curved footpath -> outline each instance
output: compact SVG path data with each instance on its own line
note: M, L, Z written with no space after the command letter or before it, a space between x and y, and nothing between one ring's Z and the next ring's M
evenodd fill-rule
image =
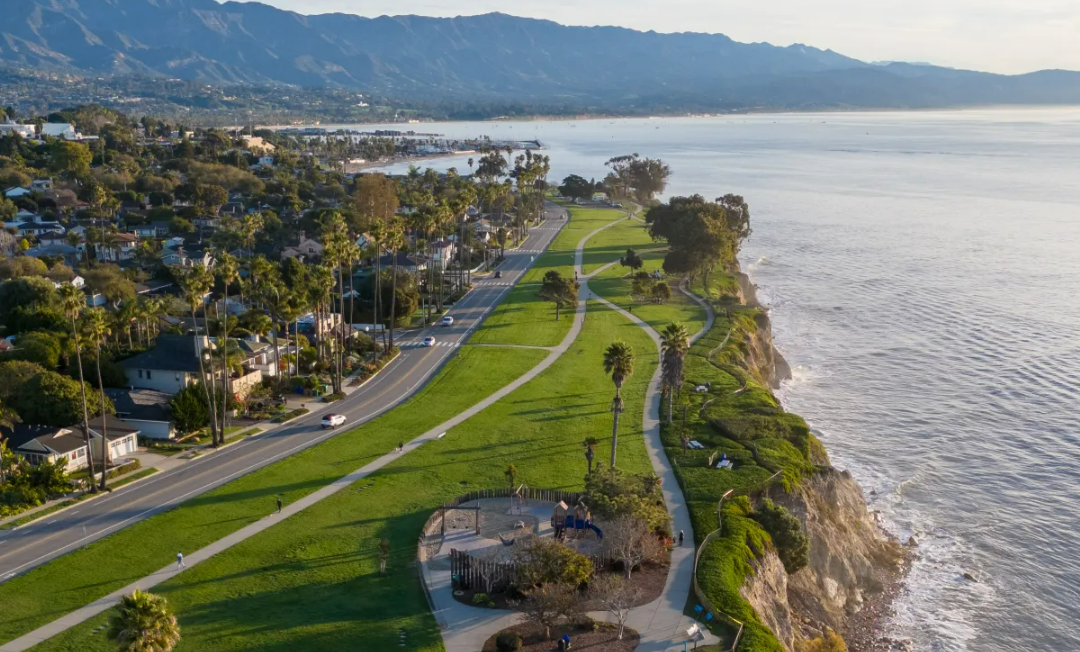
M684 531L687 543L672 550L668 576L661 597L631 611L627 625L637 631L641 638L635 652L654 652L682 650L687 637L685 632L695 621L683 612L692 586L694 554L694 536L689 512L672 467L664 451L660 434L661 368L659 363L646 392L643 426L647 451L654 471L661 479L664 498L672 520L673 532ZM423 574L434 604L434 614L439 624L447 652L479 652L487 639L497 632L515 624L519 616L516 612L475 607L457 602L452 595L451 574L447 564L436 561L448 554L441 550L436 556L423 560ZM513 384L514 389L535 376L565 352L580 332L585 318L587 299L595 299L645 329L659 351L661 337L652 327L638 317L590 291L588 280L619 262L607 263L586 276L582 270L584 248L587 242L598 233L619 223L626 218L621 218L586 235L577 245L574 268L581 285L572 327L562 341L543 362ZM714 321L714 313L709 303L680 287L683 292L706 310L707 320L703 328L690 339L692 343L708 332ZM589 613L594 620L607 621L610 615L605 612ZM716 643L717 639L708 634L704 644Z

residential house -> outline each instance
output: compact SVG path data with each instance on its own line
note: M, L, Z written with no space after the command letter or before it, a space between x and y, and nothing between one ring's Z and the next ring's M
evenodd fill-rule
M455 249L454 243L447 240L438 240L428 245L431 252L433 267L438 271L443 271L449 269L454 255Z
M104 440L102 436L103 431L108 442L108 459L111 464L124 457L137 452L137 440L140 430L129 423L113 415L103 417L99 415L89 420L88 424L91 437L91 451L96 462L101 459L101 447ZM72 430L77 428L73 425Z
M36 258L59 256L64 259L65 264L72 265L76 263L80 256L79 250L75 247L65 244L50 244L30 248L24 252L25 256Z
M392 268L396 260L399 271L414 273L418 271L424 271L428 269L428 263L426 257L406 254L400 252L395 255L389 254L382 255L379 259L379 264L383 270L388 270Z
M61 188L42 192L42 198L52 201L60 212L64 213L68 213L77 209L86 204L78 199L77 195L73 190Z
M190 247L180 246L172 249L165 249L161 255L162 263L167 266L188 268L199 267L212 267L214 263L214 259L209 250L198 246Z
M9 119L0 124L0 136L11 134L16 134L24 138L34 138L36 134L34 125L30 125L18 124Z
M200 356L211 346L204 337L196 337L188 335L159 334L154 348L119 362L125 371L128 385L132 388L157 390L172 395L199 381L200 377Z
M374 245L371 235L365 232L365 233L360 233L355 242L356 246L362 251L367 249L369 247Z
M138 246L138 235L131 233L113 233L106 236L106 245L95 247L97 260L101 262L110 262L117 263L130 260L135 256Z
M483 219L478 219L473 225L475 237L482 242L488 242L494 239L496 235L497 229L491 225L490 221Z
M283 248L281 253L282 259L288 258L309 259L315 259L320 258L325 250L325 246L317 240L305 237L301 234L300 241L297 245L289 246Z
M32 192L29 188L16 186L6 189L3 196L8 199L15 199L27 196L32 195Z
M152 223L133 226L128 230L141 238L160 238L166 236L169 230L169 223L157 221Z
M78 140L82 137L71 123L45 123L41 125L41 137L47 137L60 138L71 141Z
M174 249L183 246L185 242L184 238L179 236L175 236L167 239L162 242L162 247L165 249Z
M164 392L147 389L107 389L106 392L116 408L116 416L139 430L139 434L144 438L166 440L175 438L177 433L171 421L168 406L171 396Z
M32 180L31 189L33 192L44 193L53 190L53 178L40 178Z
M265 169L273 169L274 167L275 161L274 157L270 156L263 156L258 159L257 167Z
M65 285L69 284L77 288L82 289L85 285L85 279L80 275L73 273L70 279L63 281L53 281L54 286L58 289Z
M58 222L45 220L39 216L30 214L30 219L25 221L4 222L4 228L12 228L16 230L18 235L22 237L30 236L37 237L51 233L62 235L66 233L65 228ZM26 213L24 210L20 215Z
M32 464L64 462L69 473L87 466L87 459L89 452L81 428L67 428L51 426L17 424L11 429L0 429L0 434L8 443L9 450L21 456Z

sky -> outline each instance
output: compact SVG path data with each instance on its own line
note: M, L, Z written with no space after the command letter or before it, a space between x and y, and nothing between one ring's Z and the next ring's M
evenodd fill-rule
M305 14L340 12L369 16L411 14L434 16L456 16L499 11L514 15L548 19L571 25L613 25L663 32L691 31L721 33L741 42L768 42L778 46L800 43L833 50L866 61L907 61L1012 74L1050 68L1080 70L1080 0L548 0L536 3L510 2L503 0L472 0L463 3L446 0L261 0L267 4Z

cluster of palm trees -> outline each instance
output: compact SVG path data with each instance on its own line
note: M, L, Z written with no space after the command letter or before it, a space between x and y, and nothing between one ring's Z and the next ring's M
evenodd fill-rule
M684 374L685 356L689 349L689 338L685 326L676 322L668 325L661 334L661 388L668 401L668 423L672 422L674 396L681 392ZM621 392L624 385L634 373L634 352L630 345L622 341L615 341L606 348L603 355L603 366L605 371L611 378L616 390L610 409L613 415L613 422L610 463L611 468L616 467L618 429L620 416L624 411L624 403ZM587 438L584 443L591 473L593 453L596 443L595 438Z
M83 428L84 440L88 450L92 450L89 425L90 399L87 395L82 358L82 344L84 340L94 347L95 355L95 363L98 382L100 412L102 419L101 471L100 486L94 487L95 470L93 456L88 456L88 474L91 490L107 490L107 475L109 442L107 434L107 402L101 371L101 346L105 344L112 333L111 320L105 310L99 307L90 308L86 306L85 294L79 289L70 284L65 284L59 289L61 305L66 317L70 320L77 367L78 368L83 410Z

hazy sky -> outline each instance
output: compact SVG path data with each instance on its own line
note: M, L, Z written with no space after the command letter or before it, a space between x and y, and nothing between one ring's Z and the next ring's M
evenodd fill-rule
M517 15L549 19L572 25L619 25L643 30L720 32L742 42L764 41L779 45L805 43L869 61L902 60L1009 73L1048 68L1080 69L1080 0L550 0L534 3L482 0L455 3L448 0L262 0L272 5L302 13L346 12L367 16L410 14L449 16L497 11Z

